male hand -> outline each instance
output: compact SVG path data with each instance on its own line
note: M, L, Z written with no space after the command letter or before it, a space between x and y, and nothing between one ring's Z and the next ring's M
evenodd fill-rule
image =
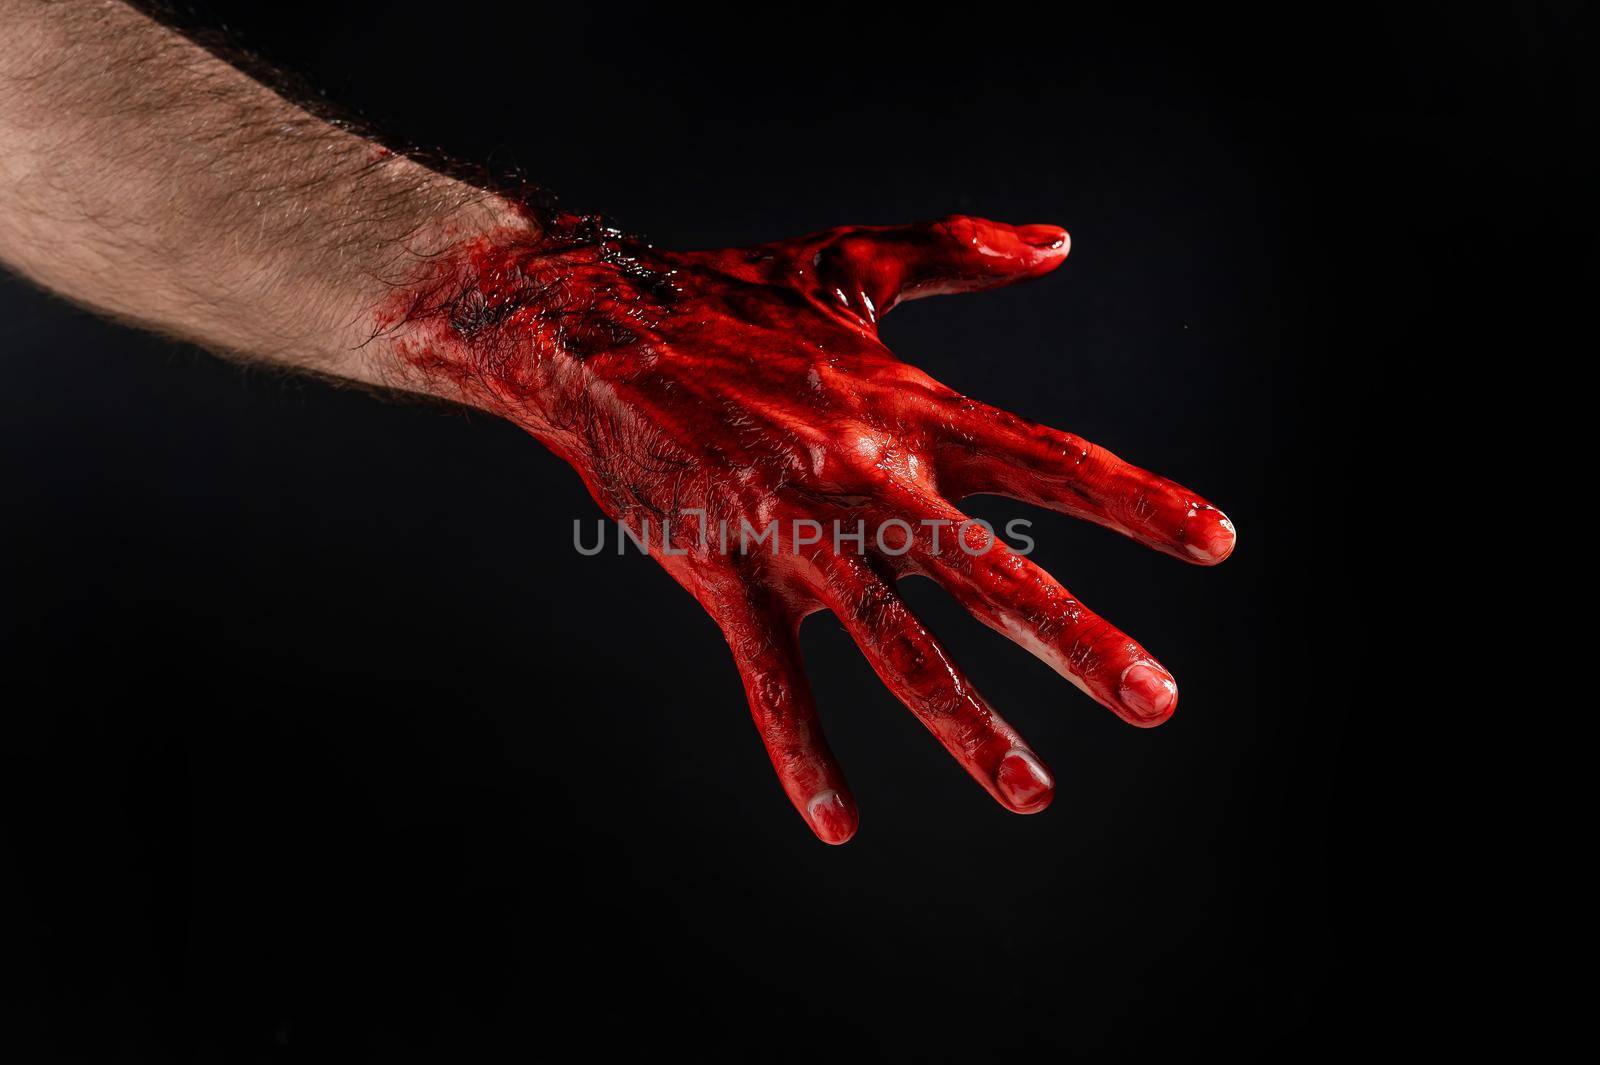
M796 632L804 616L827 609L840 619L883 682L997 801L1016 813L1034 813L1050 804L1054 783L1039 757L984 699L893 589L896 578L918 573L941 583L976 617L1027 649L1125 721L1144 728L1162 723L1175 709L1177 690L1171 675L1145 650L955 506L970 494L1001 494L1091 520L1188 562L1211 565L1229 556L1236 536L1228 518L1196 494L1077 437L965 398L894 356L878 339L877 320L906 299L984 289L1042 276L1063 263L1069 236L1055 225L1014 226L960 216L908 227L845 227L750 249L663 252L587 220L563 216L536 236L519 229L467 241L432 264L425 279L398 291L377 318L378 333L408 367L396 384L458 396L519 423L574 466L605 513L627 525L719 624L732 650L757 724L788 797L821 840L843 844L858 827L857 806L822 732L800 658ZM772 526L777 541L754 539Z

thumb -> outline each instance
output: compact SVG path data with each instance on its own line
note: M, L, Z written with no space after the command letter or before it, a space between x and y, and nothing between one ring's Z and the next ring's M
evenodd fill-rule
M901 226L856 228L840 240L841 263L852 275L858 289L870 299L879 317L902 300L988 289L1042 276L1059 266L1068 254L1071 239L1065 230L1055 225L1012 225L961 215L953 215L934 221Z

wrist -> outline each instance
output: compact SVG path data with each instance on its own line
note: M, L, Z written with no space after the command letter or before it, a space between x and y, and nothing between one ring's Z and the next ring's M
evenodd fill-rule
M581 375L573 372L582 359L585 311L611 284L616 272L606 247L616 236L589 219L557 214L536 216L522 205L492 197L428 226L405 253L406 264L372 307L366 329L383 384L460 403L509 419L552 443L560 420L555 413L571 403Z

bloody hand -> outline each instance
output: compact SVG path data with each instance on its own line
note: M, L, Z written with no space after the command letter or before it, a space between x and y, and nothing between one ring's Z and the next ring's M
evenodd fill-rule
M667 253L580 219L561 217L536 238L508 233L479 238L435 262L424 280L398 293L379 321L413 376L517 422L572 464L604 511L647 539L650 552L715 618L733 651L758 726L789 799L823 841L842 844L857 830L857 808L820 726L800 659L796 630L807 614L828 609L840 619L882 680L998 802L1017 813L1038 812L1051 801L1054 782L1036 754L985 701L894 591L895 578L916 572L938 581L981 620L1026 648L1126 721L1148 728L1171 716L1178 696L1173 678L1140 645L1090 611L1049 575L958 511L955 502L974 494L1001 494L1094 521L1186 561L1215 565L1231 553L1235 531L1223 514L1195 494L1080 439L963 397L896 358L878 339L876 321L903 300L993 287L1043 275L1065 260L1069 236L1054 225L1012 226L959 216L907 227L848 227L749 249ZM743 528L762 531L775 522L780 544L739 551Z

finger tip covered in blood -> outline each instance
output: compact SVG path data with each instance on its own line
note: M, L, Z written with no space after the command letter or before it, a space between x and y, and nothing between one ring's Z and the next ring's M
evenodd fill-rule
M1049 772L1031 752L1018 748L1008 752L1001 762L996 775L996 786L1009 809L1022 814L1031 814L1041 812L1050 805L1054 794L1054 782Z
M815 795L807 805L807 818L818 838L831 845L841 845L849 841L857 831L859 820L855 807L836 790L830 789Z
M1051 252L1063 258L1070 250L1070 236L1066 230L1059 226L1047 224L1030 224L1016 228L1017 237L1024 243L1037 250Z
M1216 565L1227 559L1234 551L1237 541L1237 532L1232 522L1221 511L1208 505L1191 510L1184 524L1184 549L1192 560L1202 565Z
M1123 671L1118 692L1119 702L1131 713L1133 722L1142 727L1153 727L1168 720L1176 708L1178 691L1175 681L1161 666L1147 660L1131 664Z

